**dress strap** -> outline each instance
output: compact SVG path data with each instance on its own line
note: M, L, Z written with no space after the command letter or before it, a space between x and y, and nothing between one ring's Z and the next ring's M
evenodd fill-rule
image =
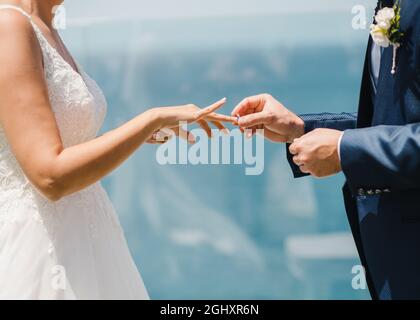
M45 47L48 47L48 42L44 36L42 32L35 22L33 20L30 14L29 14L24 10L21 7L13 5L7 4L0 5L0 10L5 9L9 9L14 10L19 12L23 15L28 18L34 30L43 51Z
M3 4L5 5L0 5L0 10L5 9L9 9L14 10L19 12L23 15L29 19L29 21L33 27L39 41L43 43L44 41L48 41L44 38L44 36L42 32L37 25L33 20L30 14L29 14L20 7L13 5L7 4Z
M25 11L21 8L17 6L8 4L3 4L1 5L0 6L0 10L5 9L10 9L15 10L19 12L28 18L31 22L32 24L32 17Z

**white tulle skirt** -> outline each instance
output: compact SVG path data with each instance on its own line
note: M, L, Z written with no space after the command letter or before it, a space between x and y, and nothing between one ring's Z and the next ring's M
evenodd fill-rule
M43 198L31 188L0 190L0 299L148 299L149 297L140 275L130 253L119 222L112 205L102 186L98 183L85 190L54 203Z

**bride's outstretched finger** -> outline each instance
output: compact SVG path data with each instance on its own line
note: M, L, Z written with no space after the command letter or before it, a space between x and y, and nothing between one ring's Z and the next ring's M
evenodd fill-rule
M235 117L224 115L216 113L212 113L208 115L203 119L209 121L226 122L234 124L237 122L237 118Z
M197 113L198 117L201 118L206 117L213 113L217 110L219 109L226 103L227 99L228 98L223 98L217 102L201 110Z

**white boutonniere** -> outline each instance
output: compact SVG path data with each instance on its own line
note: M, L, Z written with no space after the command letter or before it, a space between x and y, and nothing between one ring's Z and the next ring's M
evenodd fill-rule
M375 17L375 22L371 25L370 29L370 33L374 42L378 45L386 48L392 45L393 47L393 61L391 73L394 74L396 73L396 60L398 48L400 47L403 39L404 33L400 31L401 11L401 7L400 2L401 1L397 0L394 6L391 8L386 7L379 10Z

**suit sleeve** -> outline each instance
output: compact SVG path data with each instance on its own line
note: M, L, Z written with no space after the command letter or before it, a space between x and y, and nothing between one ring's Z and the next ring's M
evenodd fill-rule
M343 171L346 177L353 194L357 194L358 189L370 189L374 190L379 189L411 189L420 187L420 123L415 123L402 126L379 126L361 129L345 130L341 143L341 159Z
M357 113L322 113L318 114L305 114L299 116L305 121L305 134L315 129L320 128L325 128L334 129L342 131L356 128L357 122ZM286 145L287 154L287 158L292 170L294 177L297 178L306 176L309 174L302 173L297 165L295 165L292 159L294 157L289 153L289 148L290 144Z

